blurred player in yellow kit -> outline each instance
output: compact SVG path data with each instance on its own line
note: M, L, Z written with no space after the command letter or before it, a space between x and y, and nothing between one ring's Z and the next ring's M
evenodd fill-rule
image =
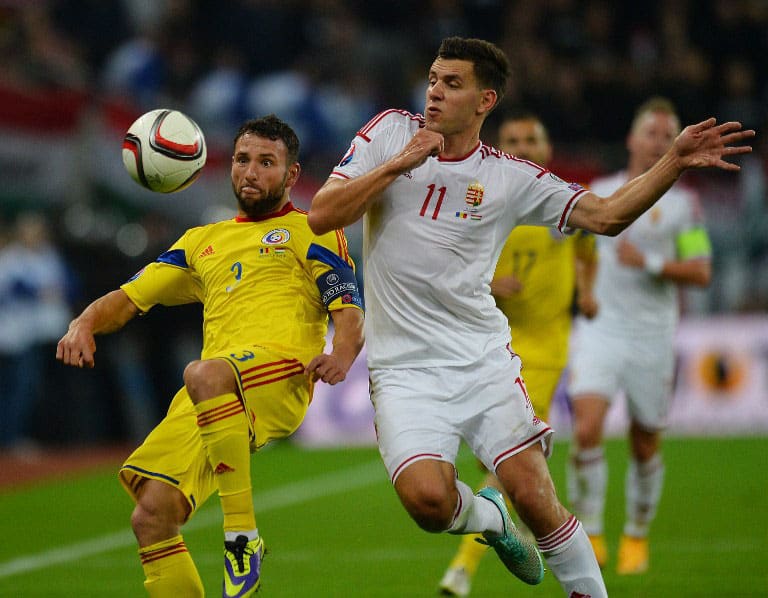
M292 129L274 115L245 122L235 137L231 171L232 187L239 206L236 218L189 229L171 248L120 287L91 303L72 323L57 347L57 359L75 367L94 367L95 335L115 332L136 316L159 304L167 306L198 302L203 304L203 345L201 358L190 363L184 371L184 385L175 396L165 417L121 467L120 480L136 503L131 519L146 580L144 586L152 598L195 598L205 595L202 582L181 534L181 528L213 492L218 490L224 517L224 598L250 596L259 589L264 545L255 523L249 455L272 440L287 437L300 425L311 400L313 383L319 379L332 385L342 381L363 345L361 300L343 232L339 230L317 236L308 228L306 212L294 208L288 193L299 177L299 141ZM331 353L323 354L329 313L335 326Z
M536 414L547 421L550 404L566 364L572 316L571 312L575 288L580 312L590 318L596 314L597 306L592 295L592 286L596 269L595 238L582 230L571 236L564 236L554 229L538 226L518 226L513 230L501 252L491 286L497 305L509 319L514 349L522 357L524 381ZM551 160L552 149L545 126L537 116L531 113L520 113L505 117L498 130L498 149L543 166ZM474 540L480 535L465 535L439 586L443 595L466 596L470 593L472 578L487 547ZM502 490L494 475L488 472L480 486L491 486Z

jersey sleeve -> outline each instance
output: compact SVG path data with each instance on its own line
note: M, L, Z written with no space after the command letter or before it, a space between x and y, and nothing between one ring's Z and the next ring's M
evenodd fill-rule
M530 162L513 158L517 172L511 187L517 192L517 198L511 203L519 214L518 218L519 224L541 225L555 227L561 232L566 233L574 232L567 228L567 222L572 211L581 196L588 191L579 184L566 182L550 171Z
M162 254L153 262L146 266L126 282L120 288L125 291L131 300L142 312L146 312L156 305L172 306L198 302L202 302L202 287L200 279L190 268L188 264L184 247L185 236L178 241L167 251Z
M355 274L354 262L349 254L345 234L340 230L336 230L314 238L307 251L307 264L313 278L316 282L323 303L329 311L352 307L363 309L362 300Z
M414 115L406 111L391 109L378 114L357 132L348 149L337 166L333 169L331 176L335 178L351 179L363 175L384 162L402 149L406 141L412 136L411 129L414 123L421 123L424 119L419 115Z

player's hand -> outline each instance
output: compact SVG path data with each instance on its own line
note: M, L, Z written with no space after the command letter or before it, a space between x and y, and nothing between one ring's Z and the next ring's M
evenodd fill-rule
M741 170L739 166L725 160L726 157L752 152L752 145L739 145L755 136L755 130L743 130L740 122L727 122L717 126L715 117L697 124L688 126L679 134L674 143L671 151L675 153L680 164L683 169L694 168L717 167L728 171L736 171Z
M331 354L320 354L312 359L305 369L305 373L310 376L313 382L320 380L330 385L334 385L345 380L349 366L344 366L337 357Z
M513 276L504 276L502 277L494 278L491 283L491 291L494 296L502 298L507 298L523 290L523 284L519 279Z
M579 293L577 300L578 311L587 319L593 319L597 314L600 306L592 293Z
M626 239L622 238L618 242L616 251L619 262L625 266L633 268L643 268L645 264L645 258L643 254L636 246Z
M395 158L398 164L399 169L403 172L407 172L420 166L431 156L437 156L444 148L444 139L442 134L421 127L401 151Z
M67 365L81 368L85 367L89 368L93 368L95 364L94 356L96 349L95 339L93 334L75 325L70 328L57 344L56 359Z

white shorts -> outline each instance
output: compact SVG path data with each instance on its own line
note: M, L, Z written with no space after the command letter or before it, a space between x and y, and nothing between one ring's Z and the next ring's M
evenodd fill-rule
M520 375L521 359L504 346L493 351L472 365L410 369L376 369L371 371L371 397L375 410L375 423L380 453L393 483L406 466L423 459L437 459L455 464L461 439L467 443L475 455L490 471L494 471L500 462L540 441L548 456L552 429L535 415Z
M589 324L580 327L573 343L569 368L568 392L572 400L577 400L580 394L600 394L611 403L622 390L626 397L628 413L631 419L647 430L659 430L665 427L673 390L674 358L673 340L665 336L634 338L607 332Z

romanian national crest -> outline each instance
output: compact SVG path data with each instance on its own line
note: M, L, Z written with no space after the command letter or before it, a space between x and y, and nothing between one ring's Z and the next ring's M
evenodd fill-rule
M261 242L266 245L278 245L285 244L290 238L290 232L285 229L273 229L264 235Z

